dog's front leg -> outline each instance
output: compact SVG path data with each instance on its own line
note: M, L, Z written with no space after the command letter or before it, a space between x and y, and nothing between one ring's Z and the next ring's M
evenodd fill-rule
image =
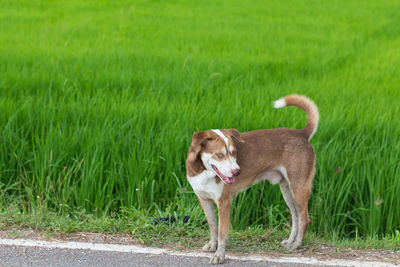
M211 264L219 264L224 263L225 259L225 251L228 241L228 237L230 225L230 213L232 198L231 194L226 194L221 197L217 202L219 219L218 238L218 246L217 250L213 256L210 261Z
M212 200L208 199L204 199L199 197L199 201L201 205L206 216L209 227L210 233L210 239L209 243L205 245L202 249L203 251L208 252L215 252L217 248L218 235L216 218L215 213L214 204Z

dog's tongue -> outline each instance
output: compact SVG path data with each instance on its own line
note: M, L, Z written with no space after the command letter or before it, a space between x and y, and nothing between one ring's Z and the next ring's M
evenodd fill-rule
M225 177L228 179L228 182L226 183L230 184L235 182L235 178L233 177Z
M215 170L225 183L230 184L234 183L235 182L235 178L233 177L228 177L222 174L218 169L218 168L215 167L217 166L212 165L212 168Z
M222 178L225 183L230 184L234 183L235 182L235 178L233 177L227 177L223 175L223 174L219 172L220 177Z

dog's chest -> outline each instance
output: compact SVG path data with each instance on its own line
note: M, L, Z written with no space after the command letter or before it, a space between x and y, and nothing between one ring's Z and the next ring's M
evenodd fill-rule
M223 183L222 182L216 183L215 174L207 170L206 170L201 173L195 176L191 177L188 176L187 178L197 196L198 196L205 199L212 199L216 201L220 198L222 191L223 187Z

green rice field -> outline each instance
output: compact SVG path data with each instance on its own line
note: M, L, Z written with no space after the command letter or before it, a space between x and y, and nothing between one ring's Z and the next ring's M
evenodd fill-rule
M20 212L34 217L39 211L52 212L64 216L76 211L97 216L117 216L125 210L135 209L150 216L167 215L190 215L193 223L204 221L204 216L196 197L186 179L185 158L194 131L221 128L235 128L242 132L258 129L279 127L302 128L306 122L305 112L297 108L273 109L272 101L291 93L306 95L315 101L320 110L320 124L317 132L311 141L317 154L317 169L309 206L311 221L309 231L321 236L334 234L344 238L394 235L400 228L400 2L391 0L373 1L350 0L316 1L235 0L225 1L164 0L116 1L24 1L2 0L0 12L0 212L12 206ZM238 195L233 202L232 229L243 229L250 226L264 226L268 228L285 228L290 224L289 213L278 186L271 186L268 182L258 184Z

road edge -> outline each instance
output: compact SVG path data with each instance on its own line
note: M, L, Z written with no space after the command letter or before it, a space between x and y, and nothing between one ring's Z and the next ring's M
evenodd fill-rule
M0 245L7 246L14 246L35 247L59 249L79 249L99 251L121 252L158 255L162 254L166 255L179 256L193 257L210 258L212 254L210 253L194 252L182 252L158 248L145 247L134 245L107 244L101 243L76 242L74 241L50 241L26 239L6 239L0 238ZM360 266L364 267L386 266L390 267L395 266L400 266L388 262L368 261L348 260L334 259L324 260L308 257L279 257L257 256L240 256L230 255L227 253L226 258L234 260L260 262L291 263L297 263L315 265L340 266Z

